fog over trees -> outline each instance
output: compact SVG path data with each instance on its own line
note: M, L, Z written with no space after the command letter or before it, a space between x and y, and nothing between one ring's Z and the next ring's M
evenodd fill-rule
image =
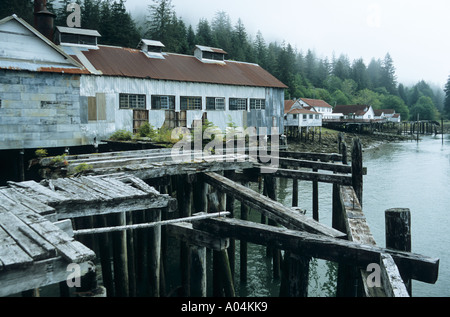
M368 63L361 58L351 61L345 53L338 56L323 57L313 50L306 48L297 49L285 41L268 43L261 32L249 34L242 19L232 22L227 12L220 11L208 19L200 19L196 25L187 24L177 13L170 0L148 0L145 12L131 13L126 10L125 0L76 0L81 7L82 17L81 28L98 30L102 36L100 40L101 44L121 46L135 48L142 37L161 41L165 46L166 52L192 55L195 44L221 48L228 53L227 59L259 64L289 87L285 93L286 99L303 98L323 99L333 106L345 104L369 104L375 109L391 108L402 114L403 119L415 119L418 113L421 119L438 120L443 115L450 116L450 76L445 90L422 80L413 85L407 86L397 81L395 63L388 51L383 58L372 58ZM32 24L32 0L3 0L4 4L0 7L0 18L16 13ZM58 15L54 25L66 25L66 19L69 13L65 8L72 0L48 0L48 9Z

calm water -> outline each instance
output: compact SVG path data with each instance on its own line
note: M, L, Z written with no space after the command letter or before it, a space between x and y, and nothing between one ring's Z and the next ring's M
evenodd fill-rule
M364 179L363 209L377 245L385 246L385 235L384 213L386 209L399 207L410 208L412 219L412 251L427 256L440 258L439 276L437 284L432 285L413 281L413 297L450 297L450 231L450 192L450 139L447 135L443 146L440 137L423 137L419 144L412 142L390 143L364 152L364 165L368 170L368 175ZM270 261L265 255L265 247L249 245L249 253L248 284L235 286L240 296L278 296L279 288L279 281L272 278ZM334 263L318 260L311 260L309 296L334 296L335 289L336 267ZM331 226L331 208L332 186L327 184L319 184L319 205L320 221ZM312 216L311 182L299 182L299 206L307 211L307 215ZM291 204L291 192L292 184L291 180L279 180L278 185L278 200L287 205ZM252 210L253 220L259 221L259 213ZM257 185L253 189L258 190Z

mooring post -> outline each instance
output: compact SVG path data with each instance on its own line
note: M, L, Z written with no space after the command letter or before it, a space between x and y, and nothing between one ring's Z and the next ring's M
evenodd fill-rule
M312 190L313 200L312 204L313 214L313 219L317 221L319 221L319 198L318 187L318 183L317 181L313 181L312 184ZM313 171L314 172L318 172L318 169L314 168Z
M362 208L363 202L363 164L362 147L361 142L359 138L355 138L353 141L352 158L352 184L356 194Z
M298 196L299 186L298 179L293 179L292 199L292 207L298 207L298 202L299 198ZM297 168L294 168L294 170L297 170Z
M410 209L406 208L393 208L385 211L385 220L386 248L402 251L411 252L411 216ZM412 286L411 279L406 278L408 272L404 272L400 271L400 274L411 297L412 295Z

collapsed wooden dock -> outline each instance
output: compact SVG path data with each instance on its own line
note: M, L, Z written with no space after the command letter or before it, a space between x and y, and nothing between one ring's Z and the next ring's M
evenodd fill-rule
M376 245L364 216L361 204L363 192L363 177L366 171L362 164L362 151L360 142L356 138L351 151L351 158L347 158L347 146L343 143L339 154L298 153L281 151L275 155L259 148L256 158L249 149L214 155L193 152L187 153L188 159L182 162L175 162L173 153L166 149L119 152L64 157L68 164L54 164L52 158L41 159L42 175L50 178L40 183L10 183L6 190L20 191L23 196L39 193L34 199L40 206L57 210L50 212L51 220L71 219L74 227L73 236L94 252L101 266L102 281L109 296L235 296L235 273L239 268L241 281L247 280L247 242L270 247L273 263L273 277L281 279L280 296L308 296L309 259L316 258L339 263L336 296L387 296L402 297L411 295L410 279L434 284L438 277L439 259L411 253L410 246L401 243L402 235L389 231L396 246L382 247ZM176 238L179 242L180 287L175 290L166 289L165 279L168 275L167 237ZM318 182L333 184L333 226L327 226L319 221ZM298 211L298 181L312 183L313 218ZM276 178L288 178L293 180L292 208L276 201ZM207 250L212 251L213 263L212 292L208 292L206 258ZM248 220L249 209L261 212L261 223L256 223ZM380 283L373 283L373 274L367 267L380 267ZM252 182L259 182L264 188L263 193L256 192L247 185ZM404 219L403 212L389 212L390 217L397 221ZM73 173L79 165L87 167L79 176ZM0 226L5 213L13 213L14 207L0 213ZM240 201L240 214L234 206L236 201ZM240 257L240 268L235 267L236 257ZM239 255L236 251L236 240L240 241ZM0 269L0 279L8 272ZM408 223L400 221L396 228ZM32 274L25 270L22 275Z

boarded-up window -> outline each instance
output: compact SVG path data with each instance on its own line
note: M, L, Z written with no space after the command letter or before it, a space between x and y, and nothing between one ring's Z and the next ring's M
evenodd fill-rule
M97 93L95 97L88 97L88 120L91 121L106 121L106 98L105 94L101 93Z

